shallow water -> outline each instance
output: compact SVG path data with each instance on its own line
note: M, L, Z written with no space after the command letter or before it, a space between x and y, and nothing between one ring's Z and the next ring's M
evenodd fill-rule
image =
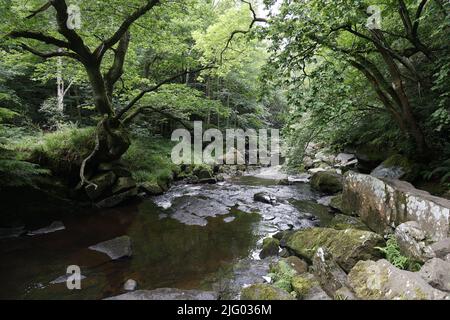
M123 293L123 283L131 278L138 282L139 289L154 289L164 287L187 289L216 289L222 279L237 276L245 277L232 280L242 285L250 273L260 277L264 267L257 257L262 238L280 230L309 227L315 223L303 207L299 207L295 202L315 199L318 195L313 193L306 184L286 186L277 184L276 180L262 179L252 176L246 176L215 185L177 185L164 195L91 215L82 215L64 219L65 230L45 235L31 237L27 236L16 239L0 240L0 299L99 299ZM126 234L131 238L133 253L131 258L112 261L104 254L89 250L88 246ZM80 265L84 277L81 290L68 290L65 284L50 284L51 281L63 275L68 265ZM277 197L277 203L273 205L255 202L252 197L259 192L267 192ZM233 275L234 266L239 266L240 273Z

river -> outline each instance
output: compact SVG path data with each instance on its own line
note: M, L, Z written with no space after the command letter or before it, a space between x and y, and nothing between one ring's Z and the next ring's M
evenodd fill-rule
M235 298L243 285L258 281L267 273L271 259L259 260L262 239L281 230L299 229L325 223L331 217L326 208L315 202L321 195L312 191L308 183L280 184L280 174L270 169L262 169L262 171L232 178L218 184L196 185L176 184L162 196L152 197L98 213L73 215L62 219L66 229L49 234L0 240L0 299L101 299L123 293L123 284L128 279L136 279L139 289L173 288L209 290L218 291L223 298ZM112 261L107 255L88 249L91 245L127 234L131 238L133 254L131 258ZM68 290L65 283L50 283L64 274L68 265L79 265L84 277L81 290ZM256 193L270 194L276 197L275 204L264 203L253 200Z

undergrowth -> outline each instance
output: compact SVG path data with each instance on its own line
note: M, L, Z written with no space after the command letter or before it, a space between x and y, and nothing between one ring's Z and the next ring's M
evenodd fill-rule
M386 243L386 247L375 247L380 251L385 254L386 259L393 265L398 268L403 270L416 271L420 270L421 266L419 263L401 254L400 249L395 236L391 235L388 239Z

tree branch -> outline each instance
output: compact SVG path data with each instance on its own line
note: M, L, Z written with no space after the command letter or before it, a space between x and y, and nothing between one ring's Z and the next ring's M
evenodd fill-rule
M123 67L130 40L130 33L127 31L122 37L116 50L114 50L114 60L112 65L104 77L105 79L105 83L108 95L111 99L115 83L119 80L123 73Z
M46 52L42 52L30 47L27 45L22 43L20 46L25 50L31 53L44 59L47 59L55 57L68 57L76 60L81 61L81 58L76 54L71 52L63 51L59 50L59 51Z
M126 107L125 107L117 113L116 118L118 120L122 118L122 116L141 100L146 94L152 92L157 91L160 87L173 81L180 77L181 77L187 74L196 73L205 70L215 68L215 66L204 66L206 67L202 67L195 70L187 71L187 70L173 76L164 80L153 86L145 89L141 91L138 95L131 100Z
M103 42L94 52L97 59L101 59L108 49L114 46L123 36L134 22L149 11L161 1L159 0L148 0L146 5L139 8L135 11L123 21L121 25L115 33L108 39Z
M27 31L14 31L8 34L8 36L14 39L21 38L36 40L52 45L56 46L59 48L65 48L70 49L70 44L67 42L44 34L39 32Z
M51 7L51 3L49 2L43 5L43 6L36 10L32 11L30 11L30 15L25 18L30 19L32 18L40 13L44 12L45 11Z

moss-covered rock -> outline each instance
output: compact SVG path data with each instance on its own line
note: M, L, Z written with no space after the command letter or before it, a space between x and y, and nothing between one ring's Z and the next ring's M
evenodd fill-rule
M112 189L112 193L114 194L122 192L136 187L136 183L132 177L119 177L114 185Z
M369 228L358 218L341 214L337 214L332 220L328 226L337 230L354 229L369 231Z
M322 192L329 193L336 193L342 191L343 185L342 180L342 176L335 172L327 171L322 171L314 174L311 179L311 186L315 189Z
M270 238L265 238L263 241L263 247L261 252L260 253L260 258L263 259L270 256L274 256L278 255L280 242L278 239L273 238L269 237Z
M301 299L306 296L314 285L318 285L317 281L313 280L314 279L306 275L299 275L292 278L291 285L293 290L296 294L297 298Z
M353 290L358 298L362 299L377 300L434 300L449 299L448 294L433 288L421 277L419 273L406 271L396 268L386 260L380 260L376 262L372 261L359 261L350 272L348 276L348 281Z
M160 195L164 193L164 191L156 182L152 181L148 181L139 184L139 191L142 192L143 192L149 195Z
M380 252L375 247L384 245L384 241L382 237L372 232L353 229L339 230L328 228L313 228L299 231L291 235L286 240L286 246L298 255L311 261L318 248L323 247L332 254L338 264L347 272L360 260L365 260L380 256Z
M115 183L117 178L115 174L111 171L107 171L109 172L102 173L95 176L90 179L91 184L88 184L85 188L85 190L89 198L93 200L97 199L108 189Z
M391 156L384 161L376 168L372 171L371 175L379 178L402 179L409 181L413 181L417 176L418 166L407 158L399 154L396 154Z
M281 289L268 284L255 284L245 288L241 290L241 300L295 300L293 296L285 291Z
M342 194L339 194L331 198L329 206L334 209L339 211L343 213L345 213L342 204Z
M207 165L202 165L196 165L192 170L192 174L199 178L200 179L210 179L214 176L213 171L211 167Z

